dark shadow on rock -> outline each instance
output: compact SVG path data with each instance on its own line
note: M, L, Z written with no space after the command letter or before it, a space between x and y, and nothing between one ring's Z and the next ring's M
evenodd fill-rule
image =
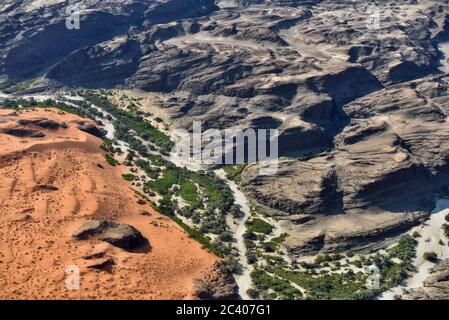
M134 253L142 254L143 253L147 253L151 252L152 248L148 240L146 239L144 239L144 242L139 246L133 249L128 250L129 252Z
M116 35L125 33L130 22L125 16L116 16L102 12L96 12L92 14L82 15L82 27L78 30L71 30L67 29L64 19L57 23L46 25L32 36L26 41L24 41L10 51L6 57L4 63L5 72L11 81L18 82L41 75L50 67L63 59L72 52L81 48L110 39Z

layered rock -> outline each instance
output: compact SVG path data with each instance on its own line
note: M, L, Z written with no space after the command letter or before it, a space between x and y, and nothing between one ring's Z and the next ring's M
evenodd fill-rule
M449 259L439 263L430 270L430 274L424 281L423 287L414 289L408 289L405 293L399 297L404 300L445 300L449 299Z
M343 251L351 248L366 249L385 242L422 220L434 206L434 194L447 183L449 154L447 116L449 109L447 85L448 77L431 77L425 79L399 85L373 93L346 105L343 110L351 120L333 140L333 149L324 155L302 160L291 160L281 161L277 173L273 175L260 175L258 166L249 167L242 175L242 187L255 201L264 207L266 212L280 220L282 227L291 235L286 242L287 249L294 255L319 251Z

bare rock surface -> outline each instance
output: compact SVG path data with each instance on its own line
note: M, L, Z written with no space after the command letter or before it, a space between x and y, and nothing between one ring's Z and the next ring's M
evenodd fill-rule
M378 91L345 105L343 109L351 119L342 132L335 136L333 148L330 152L304 160L285 160L280 162L278 171L275 175L261 176L257 166L250 167L242 174L242 187L257 202L266 208L267 213L277 218L290 235L286 243L290 252L295 255L317 251L343 251L350 248L368 249L389 240L424 219L433 207L435 194L447 182L449 153L447 116L449 109L447 87L448 77L429 77Z
M445 300L449 299L449 261L446 260L439 263L430 270L431 274L427 277L422 288L410 289L401 296L400 298L404 300Z
M90 123L86 123L82 121L81 120L78 124L78 129L80 129L80 130L88 133L100 138L104 138L106 136L107 132L107 131L95 125Z
M195 285L195 291L198 298L206 300L233 300L238 298L238 287L232 274L226 267L226 265L222 262L216 262L211 268L205 275L202 279L196 280Z
M148 240L142 236L140 232L132 226L124 224L119 224L109 221L104 221L90 220L85 222L73 233L72 237L77 240L85 240L91 237L98 237L98 239L109 243L120 248L127 250L132 250L148 244Z

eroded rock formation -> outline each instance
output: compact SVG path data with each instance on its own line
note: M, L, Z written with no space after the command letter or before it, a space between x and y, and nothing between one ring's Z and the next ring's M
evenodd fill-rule
M430 270L430 274L425 280L422 288L410 289L399 297L404 300L445 300L449 299L449 261L446 260L439 263Z

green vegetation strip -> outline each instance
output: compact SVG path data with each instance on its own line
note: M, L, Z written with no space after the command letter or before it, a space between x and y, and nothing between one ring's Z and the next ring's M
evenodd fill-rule
M7 99L2 102L0 106L2 108L18 110L22 109L43 108L56 108L62 111L69 113L75 114L81 117L95 119L96 111L89 109L83 109L72 106L65 103L60 102L50 99L41 102L34 100L36 99L21 99L13 100Z
M231 166L226 166L223 168L226 174L226 177L230 180L232 180L236 182L236 183L240 183L241 179L241 175L244 170L247 166L247 164L241 164L243 165Z
M151 125L151 124L140 115L121 109L109 101L107 97L91 92L86 92L82 94L86 100L107 112L115 118L114 122L117 138L128 143L134 149L142 154L147 154L146 148L143 148L141 143L130 134L130 130L134 130L140 138L146 141L150 141L161 148L161 152L169 152L173 148L174 144L167 135Z
M257 266L251 276L258 290L271 296L273 292L279 297L286 297L301 298L301 296L292 294L292 288L286 283L294 283L305 290L308 299L372 299L380 293L401 283L407 276L407 272L412 266L412 261L416 254L417 241L411 235L404 235L399 240L398 244L387 251L385 257L379 254L368 257L361 256L358 260L348 262L347 271L343 273L341 262L346 257L340 254L330 255L325 254L317 256L314 263L300 263L305 271L290 269L285 261L279 257L266 255L261 256L268 262L264 267ZM380 269L380 287L376 289L366 288L366 282L369 275L362 271L356 272L350 269L350 264L359 268L375 265ZM260 255L254 251L254 237L247 237L248 248L253 249L250 255ZM270 275L274 275L286 281L281 284ZM318 269L326 266L331 269L318 271ZM274 238L270 241L278 242L282 240ZM394 258L400 259L400 262L393 262ZM338 273L332 271L342 270ZM350 254L347 258L354 256ZM433 257L429 254L429 258Z
M248 220L246 223L249 232L251 232L267 234L271 233L273 229L273 226L267 222L263 220L258 218L253 218L255 219Z

